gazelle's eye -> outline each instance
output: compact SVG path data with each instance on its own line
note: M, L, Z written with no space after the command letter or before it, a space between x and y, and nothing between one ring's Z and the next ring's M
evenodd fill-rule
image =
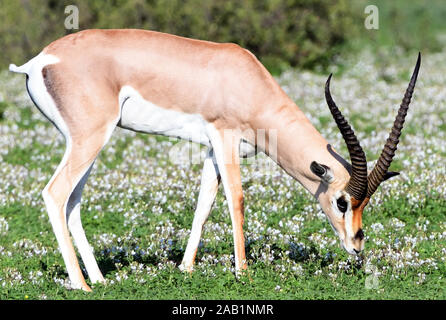
M345 199L343 198L345 197L341 197L337 199L337 206L339 210L343 213L345 213L347 209L348 205Z

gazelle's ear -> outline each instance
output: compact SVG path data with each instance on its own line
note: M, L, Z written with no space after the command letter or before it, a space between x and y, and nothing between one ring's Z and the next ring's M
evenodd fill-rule
M329 167L325 165L317 163L316 161L313 161L310 166L310 170L316 175L321 178L321 179L327 183L331 183L334 179L333 173Z

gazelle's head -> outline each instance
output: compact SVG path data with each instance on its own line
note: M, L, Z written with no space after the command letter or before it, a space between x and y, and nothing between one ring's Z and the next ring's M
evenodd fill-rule
M351 254L358 254L364 248L364 234L362 230L362 218L363 210L378 187L382 182L400 173L388 171L395 153L409 105L414 89L420 65L421 57L419 53L416 66L388 139L376 164L372 171L368 175L366 157L352 129L337 107L331 96L329 87L331 74L326 82L325 93L326 100L333 117L347 145L351 161L350 176L347 182L343 179L337 179L336 172L324 164L313 161L310 167L311 171L320 178L326 189L324 193L318 197L322 208L335 232L339 236L342 246Z

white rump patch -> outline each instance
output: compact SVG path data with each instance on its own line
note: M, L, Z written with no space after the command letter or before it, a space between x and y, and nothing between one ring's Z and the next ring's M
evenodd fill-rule
M52 97L47 90L42 73L43 68L48 65L60 62L59 58L53 55L42 52L22 66L14 68L10 66L10 71L26 73L28 76L27 87L29 95L42 113L53 122L67 139L69 136L69 131L57 108L55 103Z

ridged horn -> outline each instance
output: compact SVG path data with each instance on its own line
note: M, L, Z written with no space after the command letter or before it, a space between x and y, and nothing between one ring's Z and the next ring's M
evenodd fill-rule
M381 183L386 179L386 175L396 151L401 133L415 86L421 62L421 54L419 53L415 68L401 104L396 118L388 138L379 158L375 166L368 177L368 185L367 198L371 197Z
M343 137L348 149L352 165L351 176L349 181L345 189L349 194L357 200L362 201L365 197L367 193L367 163L365 154L349 123L345 119L336 105L331 96L329 87L332 74L330 74L325 86L325 96L328 106L335 121Z

